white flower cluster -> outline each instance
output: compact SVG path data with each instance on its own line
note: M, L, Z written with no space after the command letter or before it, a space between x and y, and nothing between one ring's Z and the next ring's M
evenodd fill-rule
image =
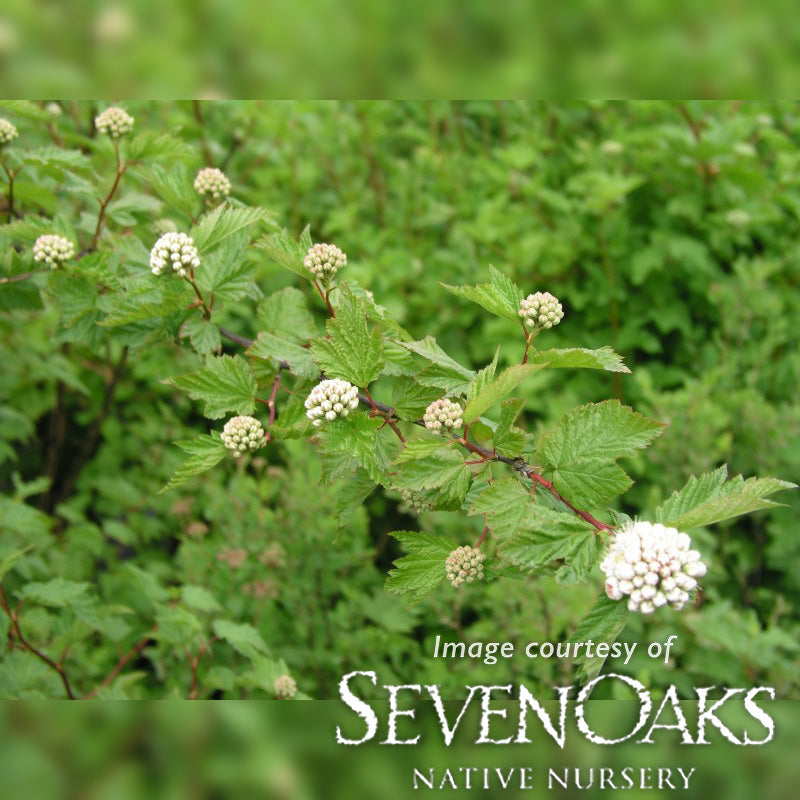
M265 432L260 422L252 416L235 416L225 424L221 437L223 444L233 452L234 457L239 457L246 452L257 450L265 444Z
M274 680L274 689L276 696L280 699L292 699L296 695L297 687L295 680L291 677L287 675L281 675Z
M564 315L561 304L556 297L548 292L537 292L520 301L519 316L523 318L525 325L530 328L548 329L559 323Z
M109 107L95 117L95 126L98 132L102 134L108 135L112 138L117 138L131 131L134 125L134 118L123 109L118 107Z
M217 168L208 167L200 170L197 174L194 183L194 189L202 196L206 197L208 201L216 202L228 196L231 191L231 182L223 172Z
M689 599L689 593L698 586L696 579L705 575L707 569L698 551L692 550L690 536L674 528L644 521L637 521L617 532L600 566L606 576L606 593L613 601L628 596L628 609L648 614L667 604L678 610L684 607Z
M445 562L445 569L448 580L456 588L464 583L471 583L476 580L483 579L484 569L483 565L485 558L484 554L477 549L469 546L463 546L451 551Z
M321 243L314 245L308 250L304 259L304 265L315 278L323 280L328 280L347 264L347 255L335 245Z
M6 145L18 137L18 130L11 122L4 118L0 118L0 146Z
M187 277L200 263L199 255L192 238L183 233L168 232L161 236L153 247L150 254L150 265L153 275L161 275L169 267L181 277Z
M322 381L313 388L305 402L307 416L315 427L319 427L326 420L330 421L340 417L345 417L359 405L358 389L348 382L340 379L328 379Z
M65 237L53 234L47 234L37 238L33 247L33 253L34 261L39 262L43 262L53 269L73 257L75 251L75 247L72 241Z
M413 514L419 514L432 509L432 505L421 497L418 493L410 489L399 489L402 500L401 511L404 507Z
M442 433L442 429L451 430L461 427L463 424L463 410L459 403L453 401L448 398L441 398L431 403L427 408L424 414L423 419L426 428L435 433Z

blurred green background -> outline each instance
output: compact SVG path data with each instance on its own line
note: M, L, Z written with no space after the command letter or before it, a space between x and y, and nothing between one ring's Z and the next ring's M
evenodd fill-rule
M357 0L345 4L322 0L302 3L205 0L165 4L152 0L5 0L0 11L0 79L9 97L67 96L88 98L107 95L167 98L201 97L390 97L607 96L726 97L793 96L798 75L798 33L789 21L796 9L789 0L747 3L730 0L675 0L669 3L587 0L558 4L541 0L511 0L490 6L478 0L394 4Z
M186 145L189 171L210 163L228 173L236 199L266 207L295 235L308 223L315 241L333 241L349 254L348 272L418 338L431 333L449 353L472 367L489 362L499 344L508 362L520 359L517 328L449 295L438 285L482 282L491 262L529 292L549 290L562 299L567 317L548 335L548 346L612 346L625 357L632 376L556 371L532 379L523 424L535 434L576 403L615 397L670 425L651 450L627 466L637 481L620 510L645 515L690 476L728 462L731 471L797 480L800 473L797 330L800 325L800 108L795 102L198 102L126 102L139 131L167 132ZM382 590L386 573L399 553L388 531L419 528L467 542L477 538L476 520L445 512L413 516L394 495L373 495L345 531L336 529L336 487L318 487L318 456L306 441L273 445L243 468L229 463L167 495L156 494L181 460L171 442L207 432L208 424L187 399L160 381L195 367L199 358L169 338L130 356L97 431L118 350L87 347L57 321L66 299L36 279L0 286L0 532L4 553L29 544L35 554L2 583L12 598L30 581L67 580L60 606L29 595L20 620L33 643L62 662L79 695L111 698L268 697L276 671L289 670L307 697L334 698L338 679L349 669L376 669L384 682L436 682L452 695L467 682L523 680L535 688L572 681L572 663L519 658L492 666L431 660L433 638L526 642L568 639L603 583L563 588L547 577L473 585L458 593L444 587L412 609ZM710 569L696 608L631 620L622 638L646 643L679 634L669 665L647 659L644 646L624 670L655 687L713 684L775 686L781 697L799 697L800 569L796 501L695 535ZM16 202L31 218L61 215L83 230L94 224L83 197L106 193L113 154L92 136L89 122L107 103L10 104L0 110L21 130L16 146L80 148L91 160L91 172L76 174L68 161L31 169L16 181ZM122 259L135 236L150 248L157 220L179 218L135 173L126 177L108 220ZM63 697L60 676L30 653L2 647L0 695L9 698ZM259 331L256 300L226 306L220 323L248 337ZM256 250L250 256L264 295L293 283L293 277ZM219 618L232 623L224 642L210 638ZM9 620L0 617L3 643Z
M797 703L785 701L771 710L777 724L776 739L764 746L739 748L725 742L709 725L709 746L682 746L671 742L675 732L660 732L652 745L629 742L607 747L590 744L578 734L570 715L565 749L560 750L534 720L530 726L531 745L476 745L478 715L464 717L464 730L448 749L441 744L441 733L429 714L418 723L402 717L400 735L421 733L420 744L411 747L371 745L345 747L334 743L333 730L346 719L333 701L293 704L232 701L223 703L143 702L136 703L100 702L80 704L30 702L0 705L2 796L57 800L72 798L99 800L203 800L215 798L264 798L268 800L367 800L377 797L395 800L411 797L518 798L627 798L635 800L668 796L690 798L723 797L728 800L788 800L793 797L800 773L795 753L799 736ZM637 712L634 706L616 701L590 701L586 714L622 721L630 731ZM598 789L601 770L631 768L637 788ZM520 790L517 776L507 790L500 789L493 769L531 768L533 790ZM427 776L433 767L437 787L449 767L461 788L413 789L414 768ZM640 770L649 768L648 781L654 786L658 768L671 768L676 791L639 788ZM491 790L482 790L482 772L473 773L472 789L466 789L459 767L489 768L492 772ZM570 789L546 788L551 767L562 780L567 769ZM493 719L493 736L513 733L497 718ZM676 767L692 773L688 790L684 791ZM451 720L458 714L457 704L447 707ZM575 769L580 769L578 778L584 789L576 789Z

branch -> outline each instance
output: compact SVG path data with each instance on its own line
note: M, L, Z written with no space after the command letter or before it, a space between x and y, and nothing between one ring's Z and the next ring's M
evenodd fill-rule
M127 168L126 164L122 162L119 152L119 145L115 139L114 144L117 166L115 179L109 192L101 204L94 233L90 242L87 252L93 252L96 248L105 217L106 210L118 187L122 176Z
M452 441L460 445L469 451L478 455L485 461L495 461L506 464L544 488L552 495L578 516L594 527L597 531L612 530L612 526L598 520L588 512L577 508L561 495L551 482L542 477L537 469L520 458L510 458L487 450L463 438L453 436ZM396 418L392 407L372 399L368 392L363 392L358 395L360 403L374 411L380 412L386 417L387 421L395 422ZM254 341L220 328L221 335L244 347L250 347ZM290 365L285 362L280 362L279 368L283 370L290 370ZM415 420L412 424L425 427L423 420Z
M11 623L11 630L14 636L22 647L29 652L37 657L52 669L57 672L62 682L68 698L72 700L76 699L70 683L62 664L57 663L41 651L29 643L21 632L17 612L11 610L4 590L0 585L0 606L7 615Z
M97 695L99 689L110 685L126 665L143 650L145 646L152 641L152 634L156 631L155 625L151 631L118 660L116 664L109 674L105 677L101 683L85 695L83 699L91 699Z

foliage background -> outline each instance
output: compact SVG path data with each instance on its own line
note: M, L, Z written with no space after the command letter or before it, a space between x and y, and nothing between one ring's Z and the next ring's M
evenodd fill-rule
M627 466L638 481L620 508L631 515L651 509L689 477L727 461L732 471L796 479L800 470L798 383L800 163L800 117L795 103L250 102L126 103L140 131L167 132L172 144L153 146L149 166L173 172L181 162L192 172L206 163L224 168L242 202L265 207L296 236L309 223L315 241L334 241L349 254L348 272L415 335L433 334L450 354L473 367L490 361L499 343L507 364L520 359L515 327L447 294L439 285L482 282L491 262L529 291L550 290L564 302L566 318L548 337L548 346L614 346L634 373L630 376L556 371L531 380L524 424L531 433L544 429L575 404L614 396L670 426L647 454ZM376 668L385 683L426 679L455 694L465 682L523 680L535 687L573 679L569 663L517 660L503 666L431 661L434 635L520 642L567 639L601 586L563 587L544 577L441 590L412 609L382 590L386 572L398 553L387 532L417 527L467 542L477 537L476 521L451 512L409 516L394 496L373 495L344 531L337 528L335 488L318 487L318 456L307 442L273 445L243 469L230 462L168 494L156 494L181 460L171 443L209 430L193 404L161 380L196 367L199 357L178 344L178 328L146 348L147 331L128 332L132 355L121 363L121 339L90 336L58 321L68 302L54 275L0 285L0 458L0 545L4 554L28 544L33 549L3 582L10 596L27 596L20 619L29 639L63 665L81 693L115 697L257 697L269 692L275 671L286 665L306 696L331 697L344 670ZM637 656L627 669L653 685L770 684L784 696L797 696L800 572L796 498L790 508L756 514L695 535L710 567L697 608L631 621L622 638L649 641L679 633L679 650L668 667ZM15 203L28 219L57 217L87 235L113 173L113 151L86 124L106 104L66 103L57 118L32 105L10 103L3 113L20 127L19 149L59 145L84 151L81 165L54 156L28 168L15 183ZM109 209L113 266L155 241L154 221L177 214L135 170ZM0 692L5 697L64 696L58 674L19 649L2 653ZM252 248L245 260L264 296L294 283L293 276ZM257 296L226 305L220 322L247 337L257 332ZM21 273L30 254L14 250L12 233L1 228L5 274ZM23 588L56 580L46 593Z

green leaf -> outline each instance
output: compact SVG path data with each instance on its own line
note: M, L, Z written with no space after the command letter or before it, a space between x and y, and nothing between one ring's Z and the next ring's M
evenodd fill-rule
M585 459L563 466L553 472L553 482L557 490L573 504L583 508L594 508L607 505L616 497L628 490L633 483L629 476L615 463L595 459Z
M355 466L362 467L372 480L377 483L384 481L387 469L397 452L398 444L393 434L387 429L380 431L383 421L363 413L351 413L348 417L336 419L325 423L320 429L321 444L319 451L323 458L332 459L340 465L340 471L348 471Z
M46 582L36 582L25 585L20 593L23 598L28 599L46 606L62 608L73 604L87 594L90 584L85 582L76 582L58 577Z
M222 356L209 359L204 367L192 373L170 379L165 382L185 392L194 400L203 402L205 416L211 419L221 418L227 413L250 414L255 407L254 399L257 389L256 383L248 363L241 356Z
M136 171L166 204L169 211L179 211L190 216L196 208L198 199L185 165L181 163L172 165L168 169L156 164L148 169L140 169Z
M490 383L479 390L467 403L464 414L465 423L469 424L483 414L486 410L499 403L515 390L520 383L533 372L541 368L540 365L528 364L524 365L518 364L509 367L502 371L499 376Z
M97 290L95 284L83 276L60 273L52 275L48 287L51 294L56 298L61 310L63 324L67 327L71 327L74 323L86 315L95 310L97 302Z
M470 403L486 389L494 380L499 357L500 349L498 345L492 361L488 366L480 370L470 382L468 387L466 401Z
M193 239L200 254L206 252L217 246L227 238L263 219L266 215L266 211L260 208L238 207L232 207L228 205L221 205L205 214L191 230L190 235Z
M88 157L78 150L66 149L52 146L23 151L22 158L23 162L50 167L55 167L61 170L85 171L91 169L91 162Z
M629 612L624 601L615 601L602 594L597 599L588 613L580 623L570 638L570 643L586 642L591 639L596 645L604 642L612 645L616 640L624 628L629 616ZM606 660L604 657L593 655L590 659L584 656L578 659L580 666L580 678L587 682L597 676Z
M529 490L514 477L506 476L495 481L475 498L468 512L470 516L486 516L487 523L497 541L507 540L520 528L522 521L534 508Z
M692 476L684 487L669 498L655 511L656 521L684 530L705 526L755 511L777 507L783 505L765 498L779 491L796 488L796 484L773 478L750 478L746 480L740 475L726 481L728 467L724 466L699 478Z
M156 616L156 623L157 629L152 633L153 637L170 645L181 648L194 647L203 629L203 625L196 615L186 608L175 606L169 606L158 609Z
M215 635L229 644L238 652L246 657L253 658L259 655L270 655L267 646L259 633L252 625L245 623L239 624L229 620L219 619L214 622L213 627Z
M32 547L28 547L16 550L0 558L0 582L12 570L14 569L14 565L32 549Z
M192 314L184 323L181 328L181 335L188 337L195 351L202 355L208 355L219 351L221 347L221 338L218 326L212 322L203 318L200 314Z
M214 294L216 300L236 301L247 297L259 297L260 293L253 280L255 272L254 266L245 256L244 252L247 246L246 236L243 241L240 234L230 238L217 250L205 258L196 279L198 284L205 295Z
M219 433L209 435L202 435L194 439L175 443L190 456L173 475L165 486L158 493L163 493L184 484L190 479L211 469L229 453L219 438Z
M311 276L303 263L306 252L312 245L308 225L303 231L298 241L294 240L287 230L283 229L277 232L261 238L256 242L256 246L263 250L271 260L294 273L310 281Z
M285 340L266 332L261 332L247 351L248 355L255 358L272 360L277 365L282 362L287 363L293 373L301 377L310 378L318 378L320 372L313 359L311 351L292 341Z
M145 131L134 136L126 146L126 156L129 161L136 161L149 158L158 159L164 163L170 163L173 170L177 160L191 158L195 156L195 150L188 144L181 139L164 132Z
M441 450L449 446L447 440L441 437L425 437L427 438L409 440L404 443L401 451L393 463L397 465L420 459L424 459Z
M663 423L646 418L614 399L600 403L583 405L565 415L555 430L540 438L537 455L550 468L556 469L590 459L613 461L622 456L629 456L638 449L646 447L664 428Z
M107 303L103 308L108 314L99 324L106 327L115 327L150 319L159 318L186 308L191 290L184 281L152 278L149 276L135 285L128 291L110 294Z
M469 480L469 471L462 454L451 448L438 450L425 457L399 463L394 478L394 483L397 488L404 489L420 490L440 487L446 484L464 483L464 479Z
M420 356L427 361L444 369L446 373L450 373L468 381L472 380L476 373L462 366L445 353L438 345L434 337L429 336L422 340L409 342L398 342L401 346Z
M392 402L397 416L401 419L407 421L415 421L421 419L426 409L432 402L441 397L441 391L434 387L423 386L412 378L406 377L396 381L393 390Z
M497 453L506 457L515 458L520 456L525 444L525 434L512 426L525 404L525 398L512 398L502 402L500 417L494 432L494 446Z
M337 489L336 504L337 517L339 527L345 527L351 520L357 510L378 485L363 469L358 469L355 474Z
M0 311L6 312L16 310L35 310L42 309L43 305L38 286L30 280L12 283L0 284Z
M411 603L419 602L436 588L445 576L445 562L454 545L452 541L443 537L419 532L397 531L391 533L403 546L409 554L395 561L395 568L390 571L385 586L389 592L406 596Z
M563 583L574 583L584 580L600 556L600 538L593 527L574 515L554 511L534 503L522 520L518 532L500 545L499 551L504 560L524 570L540 571L546 567L558 567L556 578Z
M201 586L188 584L181 587L181 597L182 601L186 606L194 611L205 613L213 613L221 611L222 607L213 595L206 589Z
M453 294L467 299L478 304L490 312L502 318L514 321L519 321L519 304L523 297L522 291L508 278L492 266L490 267L491 282L474 286L452 286L442 283L443 287Z
M281 338L297 342L305 341L319 334L317 323L308 308L305 294L293 287L287 287L261 300L257 313L258 322L261 328Z
M369 327L364 300L354 294L343 284L339 287L335 317L327 321L328 338L316 338L311 342L314 359L326 377L343 379L357 386L365 388L380 375L384 364L382 338L379 330Z
M622 363L622 358L609 347L604 347L599 349L592 350L583 348L553 349L541 351L532 351L529 356L529 362L552 368L581 368L600 369L613 372L630 373L630 369Z

